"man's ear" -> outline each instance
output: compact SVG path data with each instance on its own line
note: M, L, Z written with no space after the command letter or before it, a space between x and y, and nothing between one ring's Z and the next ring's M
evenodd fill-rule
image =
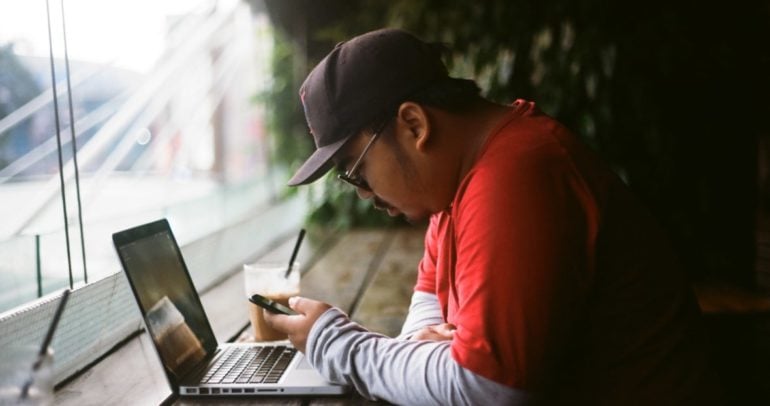
M405 141L410 143L419 151L424 151L427 146L427 143L430 137L430 119L427 110L422 106L416 103L408 101L400 104L397 115L400 128L403 131L398 131L406 137Z

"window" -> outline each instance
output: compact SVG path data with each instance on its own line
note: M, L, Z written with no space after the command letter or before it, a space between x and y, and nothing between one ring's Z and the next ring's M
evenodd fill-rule
M255 211L262 211L275 195L260 106L251 101L267 82L272 39L267 18L240 1L188 0L165 1L33 0L7 0L0 3L0 265L0 323L7 322L18 309L64 287L82 288L82 301L112 300L128 297L131 316L135 306L125 286L110 238L112 232L162 217L168 218L182 247L196 245L187 261L199 289L208 285L245 259L262 235L245 244L230 244L229 260L222 260L220 247L205 240L218 233L237 240L233 232L249 233L249 219ZM0 336L0 345L22 337L31 338L43 333L31 330L28 335ZM97 336L109 327L100 325L92 327ZM135 319L121 334L138 327ZM296 205L286 209L293 213L304 209ZM278 225L272 230L276 236L282 229ZM287 216L299 221L302 215ZM99 344L103 347L117 338Z
M267 47L254 47L258 40L268 43L265 20L253 19L247 7L237 2L187 1L104 2L96 0L49 1L48 10L44 1L13 0L0 3L0 67L0 217L0 249L3 259L0 286L0 311L71 284L77 286L118 271L109 238L110 232L161 216L178 217L180 240L191 240L221 227L254 205L248 198L249 182L267 174L259 107L249 103L267 70ZM223 209L222 204L229 192L241 195ZM64 232L66 218L69 234Z

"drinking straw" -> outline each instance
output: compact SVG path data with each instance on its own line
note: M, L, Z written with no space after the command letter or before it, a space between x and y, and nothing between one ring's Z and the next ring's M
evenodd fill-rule
M24 384L21 391L20 399L26 399L30 388L34 380L34 375L41 366L48 353L48 349L50 345L60 318L66 305L70 293L70 289L65 289L63 292L58 305L48 329L47 333L42 344L36 360L31 371L30 376Z
M287 270L285 274L285 278L289 277L292 267L298 254L299 249L306 231L303 227L300 231L292 254L289 262Z

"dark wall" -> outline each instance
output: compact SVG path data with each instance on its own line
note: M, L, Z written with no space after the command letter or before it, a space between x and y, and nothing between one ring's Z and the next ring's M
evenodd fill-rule
M758 206L757 145L761 138L770 136L767 123L770 116L770 7L767 1L735 1L729 3L655 0L643 2L489 0L481 3L456 0L332 1L270 0L265 3L272 18L298 46L298 56L307 57L306 71L338 41L381 26L399 26L427 39L448 42L456 55L448 61L454 74L479 79L488 97L504 103L520 97L536 100L543 110L567 124L602 155L641 198L668 231L694 281L718 280L749 287L755 286L756 219Z

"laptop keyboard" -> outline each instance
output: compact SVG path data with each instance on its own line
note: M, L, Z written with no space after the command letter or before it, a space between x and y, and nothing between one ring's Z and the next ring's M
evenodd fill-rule
M202 383L242 384L247 383L277 383L296 353L296 349L290 347L278 345L277 346L241 347L229 347L219 360L208 370L202 379Z

